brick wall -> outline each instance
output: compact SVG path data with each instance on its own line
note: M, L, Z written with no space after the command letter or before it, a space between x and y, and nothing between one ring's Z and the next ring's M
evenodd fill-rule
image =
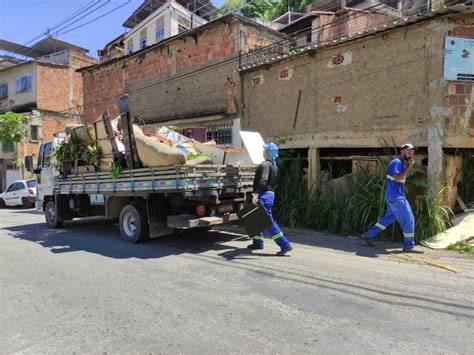
M93 121L102 113L108 109L113 118L118 114L118 106L117 102L119 97L124 94L122 83L122 68L119 64L116 64L91 71L82 73L83 82L84 102L84 114L87 121Z
M66 67L43 65L37 65L37 108L54 111L61 111L68 108L69 88L69 69Z
M75 100L79 105L83 105L83 87L81 74L76 72L77 69L93 64L97 62L94 58L89 57L79 52L71 51L69 54L69 67L63 67L55 65L41 64L37 65L37 104L39 109L54 111L63 111L74 107L71 100Z
M72 51L70 53L69 65L72 71L73 89L73 99L81 106L83 106L83 82L82 75L78 72L75 71L81 68L95 64L99 61L94 58L88 56L80 52Z
M384 14L373 13L361 11L350 10L346 14L338 16L335 14L320 14L318 20L313 25L313 34L312 40L315 41L325 42L340 38L354 33L362 32L387 23L393 21L393 17L382 15Z
M111 61L100 66L83 71L84 97L84 109L86 120L91 121L107 109L113 115L118 114L117 101L119 96L125 93L130 94L130 105L133 116L138 116L150 122L181 118L196 117L211 115L239 115L239 90L234 89L241 84L237 73L238 63L238 55L241 44L241 30L246 39L241 48L245 51L268 44L280 36L271 31L258 31L251 25L241 26L242 22L233 16L224 21L219 21L190 32L187 36L182 36L163 44L155 46L126 58Z

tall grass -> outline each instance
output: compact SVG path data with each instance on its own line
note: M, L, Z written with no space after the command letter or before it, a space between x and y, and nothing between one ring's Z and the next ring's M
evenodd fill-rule
M278 178L278 190L277 192L274 210L278 219L279 223L288 227L292 228L306 225L305 220L305 215L301 212L305 209L308 202L308 196L306 188L302 181L302 160L297 159L297 160L292 161L287 169L282 169L280 166L280 172Z
M382 160L377 161L377 173L362 166L358 168L356 173L346 176L344 183L322 189L318 189L309 195L302 181L302 162L296 159L285 169L281 169L276 195L275 214L278 221L284 226L309 228L347 235L352 234L359 234L370 228L385 211L385 179L387 162ZM449 228L452 215L451 209L443 205L443 196L447 188L443 188L436 199L430 199L425 192L417 196L412 206L416 222L416 228L415 237L418 241L434 235ZM402 240L403 236L398 225L395 223L383 232L382 238L392 240ZM413 190L419 190L419 186L424 185L421 180L427 176L417 172L417 183Z

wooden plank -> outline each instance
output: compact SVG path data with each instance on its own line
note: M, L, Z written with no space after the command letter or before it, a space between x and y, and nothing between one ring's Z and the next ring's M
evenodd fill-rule
M107 111L103 113L103 119L105 126L107 135L112 149L112 153L114 157L115 158L119 158L121 154L119 151L115 137L115 133L114 133L110 118L109 112Z
M168 216L167 220L167 224L169 228L180 229L187 229L207 227L214 225L217 225L234 221L238 220L237 214L229 214L229 215L218 217L209 217L195 218L198 216L192 215L174 215Z
M474 209L469 209L462 199L461 198L459 195L456 199L456 200L460 206L462 208L463 212L467 213L468 212L474 212Z
M130 115L129 99L127 95L123 95L119 100L119 109L122 129L123 131L123 140L126 152L125 156L126 160L127 168L133 169L134 168L138 168L138 159L135 141L134 139L132 123Z

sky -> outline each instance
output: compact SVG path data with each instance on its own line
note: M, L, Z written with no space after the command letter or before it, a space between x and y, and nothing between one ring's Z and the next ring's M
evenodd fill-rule
M0 38L14 42L24 44L39 36L79 10L94 2L101 1L96 7L105 5L100 9L74 24L64 31L71 29L106 13L122 5L123 6L96 21L70 32L57 36L60 39L90 50L90 55L97 56L97 50L102 48L108 42L124 32L123 23L144 0L0 0ZM216 7L224 0L211 0ZM56 30L62 30L60 25Z

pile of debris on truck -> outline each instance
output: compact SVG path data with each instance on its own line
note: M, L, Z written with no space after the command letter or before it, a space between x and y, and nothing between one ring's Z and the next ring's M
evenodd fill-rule
M57 170L62 172L62 178L72 174L91 172L110 172L113 176L125 168L152 168L179 165L235 165L252 164L250 157L245 149L238 147L217 145L215 141L201 142L185 136L164 126L155 132L148 129L143 129L138 125L133 123L130 130L123 126L120 117L112 119L105 112L92 123L66 126L66 136L63 142L55 149L56 165ZM135 153L135 161L132 166L126 162L129 150Z

